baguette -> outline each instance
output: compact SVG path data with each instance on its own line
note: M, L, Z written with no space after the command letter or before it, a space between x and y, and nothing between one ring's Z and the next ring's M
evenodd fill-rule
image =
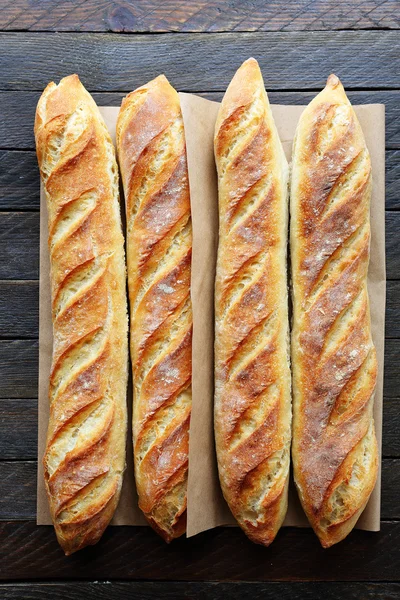
M338 78L331 74L324 90L310 103L301 116L294 143L291 191L291 250L293 289L293 316L292 349L294 404L293 457L295 481L304 510L322 545L328 547L342 540L352 529L366 504L375 484L378 470L378 452L372 412L377 369L376 353L372 341L367 286L370 234L371 163L363 134L353 109Z
M248 537L255 542L266 545L272 542L286 515L290 451L291 408L286 266L288 208L287 204L288 166L273 118L257 60L249 59L239 68L225 94L217 118L215 136L215 153L218 175L220 225L215 298L216 327L215 336L215 431L219 475L223 494L234 516Z
M131 320L131 354L134 388L133 423L134 466L139 505L150 525L168 542L184 533L186 529L186 522L189 420L191 412L191 359L192 315L190 289L192 235L188 176L183 122L178 94L163 75L129 94L123 101L117 123L117 149L126 199L128 280Z
M50 505L51 514L58 540L67 555L98 541L113 515L119 499L125 465L127 360L127 311L125 287L126 280L122 232L119 208L118 173L113 145L97 106L75 74L61 80L59 84L50 83L42 94L37 107L35 123L36 148L42 181L46 194L48 214L53 332L53 356L49 388L50 410L46 449L43 460L45 483Z

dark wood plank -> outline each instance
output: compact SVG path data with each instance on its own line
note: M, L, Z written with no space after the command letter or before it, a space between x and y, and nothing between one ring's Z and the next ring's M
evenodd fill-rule
M400 213L396 212L386 212L386 271L387 279L400 279L400 263L399 242L400 220L399 222Z
M22 213L0 213L0 279L38 279L39 269L39 213ZM387 279L400 279L400 254L398 250L398 234L400 227L400 212L386 212L386 245Z
M35 460L37 456L37 399L5 399L0 401L0 460ZM383 416L383 442L382 455L386 458L400 458L400 398L385 398Z
M37 460L37 429L38 421L37 416L38 408L36 399L22 399L14 400L4 399L0 401L0 460Z
M0 479L2 483L2 492L0 496L0 521L13 520L17 521L24 520L36 520L36 489L37 461L33 461L0 461ZM381 516L383 520L400 519L400 459L382 459L382 497Z
M37 460L29 462L17 462L13 461L9 462L5 461L0 462L0 477L2 484L2 492L0 496L0 520L29 520L34 521L36 517L36 490Z
M34 209L39 208L39 174L35 152L4 151L0 151L0 210L7 210ZM32 126L32 121L30 121L30 126Z
M386 310L386 328L385 332L386 338L400 338L400 281L387 281Z
M35 146L33 128L36 106L40 96L40 92L0 92L0 105L2 108L2 118L0 121L0 148L14 149L19 150L34 150ZM109 105L119 106L125 93L102 93L93 95L100 106ZM5 187L8 183L13 186L13 193L15 193L16 188L24 194L24 186L20 186L11 174L8 178L5 172L1 177L1 181ZM25 161L29 161L29 171L37 170L37 163L35 155L32 152L26 155ZM38 179L34 189L30 190L35 193L30 195L29 201L34 201L38 207L39 197ZM16 162L21 154L17 152L7 161L11 169L17 169ZM27 200L25 198L23 206L25 209ZM8 200L4 198L3 202Z
M297 581L400 581L400 554L394 550L400 546L400 522L383 522L379 534L354 530L347 539L328 550L322 549L314 533L309 529L283 528L272 545L266 548L253 544L237 528L221 528L206 532L188 540L178 539L168 546L146 527L109 527L99 544L66 558L58 546L51 527L39 527L31 522L0 522L0 580L85 579L167 580L172 577L176 580Z
M265 75L268 90L320 89L331 72L336 72L347 88L367 88L374 89L399 87L400 54L397 49L400 37L398 31L341 31L337 32L243 33L195 34L165 34L126 36L117 36L110 34L67 33L63 34L41 33L2 33L0 37L0 54L2 58L2 85L4 90L41 90L51 77L57 79L69 73L79 72L85 85L92 91L128 91L159 74L160 66L174 86L183 91L220 91L226 88L234 72L241 62L253 54L258 59Z
M371 0L361 3L349 2L345 4L332 0L321 2L311 2L304 0L283 3L258 0L254 2L245 2L238 0L228 3L223 0L199 0L188 2L144 0L137 2L133 0L118 0L111 2L104 0L88 0L84 2L77 0L65 0L49 4L46 0L36 0L34 4L29 0L14 0L2 10L0 21L1 30L121 32L171 32L282 31L388 28L398 29L400 25L396 2L391 1Z
M33 125L36 106L41 92L21 92L0 92L0 105L2 109L2 118L0 122L0 148L6 149L35 150L33 131ZM348 93L350 100L355 104L383 103L386 107L386 148L391 149L400 148L400 91L378 91L368 92L360 91ZM315 96L317 92L268 92L271 103L297 105L306 104ZM92 94L99 106L119 106L125 93L102 92ZM219 92L205 92L198 94L213 100L220 101L224 91ZM31 155L29 169L34 169L35 161ZM27 207L26 202L31 200L31 196L24 201L23 208ZM141 85L145 82L146 78L142 76ZM182 90L178 80L178 89ZM17 184L14 180L14 189Z
M0 281L0 338L37 338L38 334L39 285L37 281L32 282L20 281Z
M396 519L400 518L400 459L382 459L382 470L381 507L381 516L382 520Z
M39 271L39 212L24 212L0 213L0 279L38 279ZM398 251L398 233L400 226L400 213L387 211L386 216L386 244L387 278L396 280L400 279L400 255Z
M35 340L2 340L0 343L1 386L0 387L0 398L10 399L15 398L33 398L37 397L38 383L38 342Z
M270 582L266 583L252 582L137 582L96 581L94 582L42 583L0 584L0 594L3 600L19 600L23 598L31 600L76 600L80 599L91 600L125 600L129 598L144 600L181 600L185 599L196 600L238 600L275 600L279 598L283 600L337 600L343 598L351 600L397 600L400 595L400 583L361 583L325 582Z
M0 390L0 397L7 398L37 398L38 354L38 345L36 340L1 340L0 345L0 363L2 367L2 384ZM384 398L398 398L400 386L400 371L398 367L400 363L400 345L397 339L387 339L385 346L385 375Z
M383 419L383 438L382 455L388 457L390 456L395 457L400 457L400 437L399 433L400 429L400 398L390 398L386 397L384 400Z
M392 209L400 209L400 150L389 152L386 153L386 207Z
M0 210L30 210L39 209L39 174L35 152L30 150L25 152L4 150L0 152ZM400 151L389 149L386 153L386 208L395 210L400 208Z
M398 340L390 339L386 339L385 344L385 353L384 376L384 398L399 398L400 382L400 371L399 367L400 361L400 345Z
M38 338L38 320L39 286L38 281L0 281L0 337L34 339ZM400 281L387 281L386 323L386 338L400 338Z
M39 213L17 213L13 212L5 213L0 213L0 279L37 279L39 271Z

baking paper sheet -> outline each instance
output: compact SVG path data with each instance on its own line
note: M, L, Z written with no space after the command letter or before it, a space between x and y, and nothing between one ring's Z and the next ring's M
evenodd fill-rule
M187 537L220 525L234 525L235 521L229 511L220 491L216 466L213 431L213 354L214 282L218 232L217 184L213 152L213 140L214 126L219 104L190 94L180 94L186 134L193 226L192 281L193 327L193 401L190 436ZM379 366L374 409L375 424L379 447L381 447L382 423L385 296L385 240L384 183L385 164L384 105L355 106L371 156L373 179L371 210L371 257L368 278L373 339L376 347ZM43 190L41 189L40 252L39 408L37 516L37 524L52 524L43 479L42 458L45 446L48 417L48 381L51 363L52 335L46 205ZM146 525L138 507L133 475L131 436L129 432L127 443L127 465L121 497L112 525ZM273 105L272 110L287 157L290 161L293 137L297 123L304 106L289 106ZM381 485L379 472L377 484L366 508L357 524L358 528L375 531L380 528L380 497ZM309 526L301 508L292 481L289 492L289 509L284 525ZM102 107L101 112L114 139L118 107ZM131 405L131 390L126 401Z

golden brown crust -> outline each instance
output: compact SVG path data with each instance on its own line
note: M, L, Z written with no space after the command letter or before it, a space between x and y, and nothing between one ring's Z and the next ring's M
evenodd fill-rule
M291 413L286 271L287 221L287 191L288 167L273 119L260 70L255 59L249 59L237 71L223 99L217 120L215 138L215 154L218 172L220 229L216 280L215 403L215 435L220 481L225 498L233 514L249 538L265 546L271 543L283 521L287 507Z
M294 404L293 457L295 479L303 507L323 546L327 547L341 540L351 531L367 502L375 483L378 469L377 446L372 416L373 398L377 370L376 355L371 336L367 283L370 232L369 209L371 190L371 168L369 155L360 126L338 78L331 74L324 90L312 101L301 116L294 143L291 194L291 247L294 313L293 317L292 352Z
M129 94L122 103L117 125L117 140L118 154L126 198L128 280L131 316L131 352L134 387L133 429L135 477L139 498L139 505L152 527L167 541L184 534L186 527L186 500L189 424L191 408L191 351L192 317L190 294L191 249L192 245L189 188L183 123L178 95L163 75Z
M50 380L50 416L45 454L43 459L45 479L52 517L59 542L67 555L97 542L110 520L118 503L125 463L127 356L127 311L125 289L125 265L118 195L118 176L114 149L102 118L92 98L81 84L76 74L61 80L58 86L50 82L39 100L35 122L35 133L38 161L47 199L51 272L53 333L53 359Z

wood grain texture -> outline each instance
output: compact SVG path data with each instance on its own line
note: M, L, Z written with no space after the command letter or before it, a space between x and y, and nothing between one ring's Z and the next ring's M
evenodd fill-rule
M2 482L2 493L0 497L0 520L29 520L34 521L36 516L36 490L37 460L29 462L0 462L0 475Z
M15 92L0 92L0 105L2 109L2 118L0 122L0 149L14 148L21 150L34 150L33 126L32 126L37 102L41 92L13 91ZM400 148L400 91L359 91L347 93L349 98L353 104L383 103L386 107L386 148L391 149ZM269 96L271 104L282 104L297 105L306 104L315 96L315 92L270 92ZM100 92L92 95L99 106L119 106L126 93ZM198 92L198 94L211 100L220 101L224 92ZM17 103L18 111L14 110ZM1 177L6 177L5 172ZM14 180L14 185L18 184Z
M12 461L2 460L0 464L0 479L2 483L2 493L0 497L0 521L17 520L29 520L34 521L36 517L36 480L37 464L36 460L30 461ZM381 514L382 520L400 519L400 459L388 459L382 460L382 501ZM206 545L203 552L207 553ZM2 402L0 400L0 411Z
M398 390L400 389L400 374L398 366L400 363L400 345L398 340L387 338L385 342L384 377L384 398L395 398L399 396Z
M25 213L21 212L5 213L0 213L0 279L38 279L39 271L39 213ZM397 235L400 225L400 212L386 211L386 243L387 279L400 279L400 254L398 250L398 242Z
M400 209L400 183L399 185L400 177L400 151L386 152L386 184L385 188L386 200L386 207L392 209Z
M383 439L382 454L385 456L400 457L400 438L399 434L400 428L400 398L387 398L384 399L383 422Z
M40 202L40 184L36 156L33 150L27 149L27 152L8 150L0 150L0 210L14 211L29 210L38 210ZM400 210L400 195L398 191L398 181L400 177L400 150L386 150L386 209ZM20 122L18 126L15 117L15 131L19 133L19 140L26 144L30 132L32 114L25 122ZM23 138L22 131L26 128L27 137ZM0 122L0 136L2 126L6 126L5 122ZM98 96L106 96L104 101L106 104L108 94L102 94ZM114 95L110 93L110 102ZM23 93L30 97L31 93ZM397 108L397 102L392 108ZM9 95L20 94L15 92ZM10 110L9 116L13 115Z
M239 598L243 600L274 600L278 597L283 600L336 600L340 598L351 600L397 600L400 594L400 583L353 583L331 582L270 582L266 583L252 582L140 582L95 581L93 582L21 583L0 584L0 594L3 600L19 600L23 598L31 600L76 600L81 597L87 600L123 600L130 598L137 598L141 600L177 600L183 599L198 600L234 600Z
M0 401L0 460L37 460L37 424L38 403L36 399L22 399L14 400L4 399Z
M0 279L37 279L39 270L39 213L11 213L0 213Z
M104 90L93 97L101 105L118 105L126 92L163 69L177 88L220 100L227 83L242 59L258 52L272 103L307 104L330 71L336 68L350 92L349 97L354 104L377 102L386 103L386 147L394 152L387 152L387 209L399 210L400 92L389 88L399 88L398 32L361 32L268 34L133 36L16 34L0 36L2 88L1 97L0 148L12 150L0 152L0 210L37 210L39 206L39 181L34 152L15 152L34 149L32 126L36 101L48 80L77 70L91 90ZM110 528L100 546L68 561L63 557L51 528L37 527L32 523L0 523L0 577L4 579L69 579L69 584L28 584L24 587L13 584L0 587L1 598L100 598L132 596L147 598L250 598L350 598L398 598L400 583L379 583L367 584L332 583L332 579L387 580L400 581L400 523L384 522L381 534L354 532L347 541L324 554L311 532L286 528L268 551L249 544L238 530L215 530L188 541L182 540L165 549L152 532L139 528ZM325 1L276 3L232 1L228 3L195 1L183 3L123 0L103 1L63 0L49 4L46 0L6 0L0 15L0 29L135 31L205 31L267 29L399 28L399 0L370 0L356 3ZM0 460L29 460L36 457L37 340L4 340L0 341L1 384L0 417ZM399 350L400 321L398 281L388 281L383 455L400 457ZM15 214L0 219L0 277L37 279L38 220L28 213L23 224ZM3 281L0 285L0 336L36 338L37 282ZM388 276L398 279L398 226L392 212L388 216ZM71 583L71 579L101 579L109 578L188 579L193 583L120 582L111 584ZM206 578L218 580L327 579L329 583L198 583ZM30 485L27 481L25 510L33 515L35 462L30 467ZM398 461L386 461L396 495L393 500L398 507ZM10 480L17 479L14 462L9 463Z
M386 338L400 338L400 281L387 281L386 296L386 325L385 334Z
M37 460L37 399L5 399L0 401L0 460ZM398 433L400 429L400 398L385 398L384 403L383 428L383 446L382 453L383 457L400 458L400 437Z
M35 152L0 151L0 209L5 210L9 210L30 209L39 207L39 174ZM29 116L33 119L33 113ZM31 128L32 120L29 125Z
M220 91L225 89L238 65L252 55L259 60L267 90L322 89L328 73L335 72L348 90L360 88L395 88L399 86L400 54L398 50L400 35L397 31L342 31L338 32L269 33L163 34L127 36L66 33L1 33L0 38L0 54L2 58L2 89L7 90L42 90L50 77L57 80L68 74L78 72L84 85L91 93L97 91L130 91L159 74L160 66L171 83L179 91Z
M400 279L400 263L399 242L398 235L400 224L398 217L400 213L386 211L386 233L385 231L386 239L386 276L388 280Z
M37 338L38 334L39 289L38 282L12 281L13 282L0 281L0 338Z
M37 399L5 399L0 401L0 460L35 460L37 456ZM384 402L383 447L383 457L400 457L400 438L398 434L400 426L400 398L386 398Z
M25 210L38 210L40 203L40 183L35 152L29 149L25 152L9 150L0 150L0 210L16 211ZM400 177L400 150L386 150L386 209L400 210L400 197L397 188ZM29 128L31 123L28 118L26 123L19 123L19 128L15 122L16 131L20 132L20 140L26 143L21 132L21 128ZM0 122L0 136L1 134L1 124Z
M0 279L38 279L39 273L39 212L30 213L16 212L0 213ZM400 279L400 255L398 251L398 242L397 235L400 225L400 212L386 211L386 243L387 279Z
M383 1L375 0L360 3L338 2L334 0L310 2L306 0L283 2L248 1L236 0L227 3L222 0L198 0L189 2L145 0L138 2L131 0L89 0L83 3L78 0L64 0L50 5L44 0L40 0L33 3L28 0L15 0L2 11L0 26L1 30L121 32L215 32L238 31L287 31L386 28L396 29L400 27L399 14L396 10L396 2L392 0Z
M0 390L0 398L33 398L37 396L38 356L38 344L36 340L0 340L0 363L2 367L2 384ZM400 361L400 345L396 339L387 339L385 346L385 373L384 398L398 398L400 386L400 372L398 368Z
M37 397L38 387L38 342L35 340L2 340L0 343L1 386L0 387L0 398L10 399L15 398L33 398Z
M268 548L253 544L237 528L218 528L186 540L182 538L167 546L149 528L109 527L98 545L66 559L58 547L51 527L37 527L33 522L2 522L0 526L0 579L19 581L26 579L102 579L107 576L116 579L135 579L164 580L173 577L177 580L294 581L400 581L400 561L398 552L392 551L400 545L400 522L383 522L380 533L353 531L347 540L327 551L323 551L311 529L283 528L272 545Z
M24 152L8 150L0 150L0 210L32 210L39 209L40 199L39 176L35 151L31 150ZM386 208L395 210L400 209L400 195L397 188L400 177L400 150L386 150ZM17 125L16 118L14 124L16 132L20 132L19 139L25 144L29 138L33 111L30 116L26 114L27 120ZM103 93L105 94L94 95L104 99L104 105L107 105L108 97L110 102L114 101L118 105L122 99L118 95ZM26 129L25 139L21 132L21 128ZM28 97L28 103L32 93L25 93ZM5 95L9 96L19 94L15 92ZM386 105L386 110L391 110L391 105ZM13 114L11 109L8 113L11 119ZM397 101L393 106L393 110L397 109ZM279 92L271 95L274 96L279 95ZM2 123L0 121L0 136ZM3 127L7 126L4 121Z

